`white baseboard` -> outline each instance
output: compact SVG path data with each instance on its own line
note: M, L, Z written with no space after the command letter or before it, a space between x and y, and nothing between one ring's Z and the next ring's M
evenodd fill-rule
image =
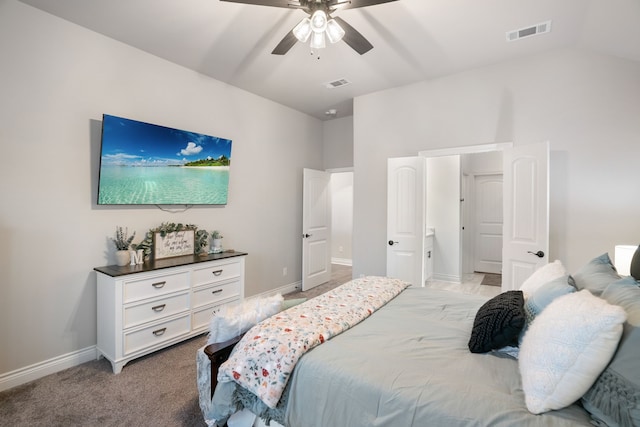
M352 259L347 259L331 257L331 263L334 264L336 264L348 266L352 266Z
M63 355L0 375L0 392L66 369L79 365L97 358L97 354L96 345Z
M302 283L303 282L299 281L283 286L278 288L261 293L262 294L253 295L244 299L260 298L265 297L263 298L269 297L275 295L279 293L283 295L294 292L300 291Z
M432 281L438 281L449 282L459 284L462 282L461 277L457 275L436 274L432 274L434 275L429 279Z

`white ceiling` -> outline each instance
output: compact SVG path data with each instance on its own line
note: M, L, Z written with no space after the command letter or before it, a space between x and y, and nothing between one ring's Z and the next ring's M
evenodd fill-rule
M640 0L403 0L362 8L334 12L354 27L374 45L374 49L361 56L341 41L311 55L309 46L298 43L284 56L271 55L272 48L306 15L303 11L209 0L20 0L25 3L175 63L324 120L328 109L338 109L338 117L352 115L353 98L363 94L433 78L552 49L568 47L588 48L640 62ZM505 32L530 26L552 19L552 32L507 43ZM324 83L343 78L352 83L339 88L327 89Z

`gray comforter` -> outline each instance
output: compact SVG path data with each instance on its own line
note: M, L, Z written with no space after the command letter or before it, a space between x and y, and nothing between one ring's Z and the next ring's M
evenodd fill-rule
M492 354L472 354L467 346L476 311L487 299L483 297L423 288L409 288L365 321L307 353L298 363L289 384L289 401L286 409L285 424L290 427L360 426L364 427L383 426L421 427L428 426L561 426L590 425L590 416L576 404L563 410L535 416L526 411L517 360Z

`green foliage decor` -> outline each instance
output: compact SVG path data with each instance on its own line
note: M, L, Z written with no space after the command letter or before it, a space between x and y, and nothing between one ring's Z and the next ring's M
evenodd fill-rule
M162 223L161 225L146 232L144 239L138 244L131 245L136 250L143 250L145 259L149 259L151 256L153 244L153 240L155 233L160 233L160 237L164 237L169 233L187 230L195 230L195 235L194 242L196 254L200 254L206 246L209 233L205 230L198 230L196 226L192 224L170 223Z
M128 250L135 235L135 230L131 236L128 236L128 228L123 229L122 227L118 226L116 229L115 238L112 238L112 240L116 246L117 250Z

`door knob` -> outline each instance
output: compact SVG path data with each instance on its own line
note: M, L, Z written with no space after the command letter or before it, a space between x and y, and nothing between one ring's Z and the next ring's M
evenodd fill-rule
M527 251L527 253L535 255L539 257L539 258L543 258L545 254L544 253L543 251L531 252L533 251Z
M309 234L305 233L304 235L303 233L303 238L308 238L312 236L312 234Z
M393 244L397 244L400 242L396 241L390 240L389 239L388 244L391 246L395 245Z

